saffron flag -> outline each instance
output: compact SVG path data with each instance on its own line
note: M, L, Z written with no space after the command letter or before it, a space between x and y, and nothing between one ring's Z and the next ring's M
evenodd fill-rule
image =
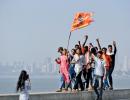
M71 32L77 29L79 29L89 25L92 21L93 23L93 21L92 17L93 13L87 12L78 12L80 13L76 13L74 19L74 20L71 27Z

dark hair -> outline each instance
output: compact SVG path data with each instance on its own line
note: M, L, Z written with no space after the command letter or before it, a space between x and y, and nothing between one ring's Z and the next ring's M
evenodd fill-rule
M88 50L88 46L85 46L84 48L87 53Z
M18 90L22 91L24 89L25 85L25 80L27 80L27 76L28 78L27 73L25 70L22 70L17 83L16 91L20 91Z
M82 52L81 48L79 48L77 49L76 50L76 54L77 52L78 49L80 52L81 55L82 53Z
M98 51L98 53L102 54L102 51Z
M95 49L98 51L98 47L96 45Z
M58 50L58 52L63 51L63 47L59 47Z
M29 78L29 74L27 74L26 79L27 81Z
M112 45L109 45L107 46L112 48Z
M79 48L79 45L77 43L75 46L75 49L77 45Z
M107 49L108 48L104 47L101 49L107 51Z
M76 50L74 49L70 50L76 52Z
M97 51L95 47L94 46L91 50L91 53L95 55L97 54Z

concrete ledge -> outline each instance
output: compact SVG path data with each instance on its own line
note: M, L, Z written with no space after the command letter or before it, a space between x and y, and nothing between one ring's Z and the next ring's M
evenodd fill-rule
M57 93L53 92L55 93L31 93L30 96L30 100L95 100L95 93L93 92L86 92L70 93ZM124 100L127 99L125 100L130 100L130 89L126 90L127 89L123 90L119 90L109 91L104 91L103 96L103 100L120 100L118 99L122 100L120 99ZM0 96L0 100L18 100L19 95L17 94L1 94Z

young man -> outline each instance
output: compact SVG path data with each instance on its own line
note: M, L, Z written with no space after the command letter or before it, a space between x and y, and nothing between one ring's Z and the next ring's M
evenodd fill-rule
M104 47L103 49L102 47L102 51L103 53L102 58L105 60L106 64L105 63L106 71L106 79L104 79L104 89L110 88L108 81L109 71L110 71L111 63L112 61L110 56L106 54L107 50L108 49Z
M99 39L96 39L99 49L101 50L103 54L102 55L103 60L107 63L105 64L106 72L106 77L105 75L106 79L104 79L104 89L109 87L110 88L109 84L108 83L108 79L107 81L108 78L111 65L112 60L110 56L110 55L107 54L107 48L103 47L102 49L99 41Z
M98 51L97 55L96 57L93 53L92 56L92 57L95 63L94 76L94 80L93 87L94 85L94 90L97 96L96 100L102 100L103 88L103 78L106 78L103 76L106 76L106 73L105 62L102 58L102 51Z
M82 54L85 55L85 50L84 52L85 46L85 45L88 39L88 35L85 35L85 40L83 44L80 43L80 41L78 41L79 45L79 48L81 48Z
M113 90L113 80L112 75L115 65L115 58L117 50L116 46L116 42L114 41L113 40L114 52L113 51L112 45L108 45L108 50L107 54L110 55L110 56L112 60L110 69L109 74L109 78L108 76L110 85L110 90Z

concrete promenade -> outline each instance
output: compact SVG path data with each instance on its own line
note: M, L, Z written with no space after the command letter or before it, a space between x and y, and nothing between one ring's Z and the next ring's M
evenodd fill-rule
M57 92L49 93L30 93L30 100L95 100L95 93L93 92L88 92L84 91L86 92L71 93L55 93ZM125 90L120 90L108 91L104 91L103 96L103 100L130 100L130 89L123 89ZM0 94L0 100L18 100L19 95L17 94Z

